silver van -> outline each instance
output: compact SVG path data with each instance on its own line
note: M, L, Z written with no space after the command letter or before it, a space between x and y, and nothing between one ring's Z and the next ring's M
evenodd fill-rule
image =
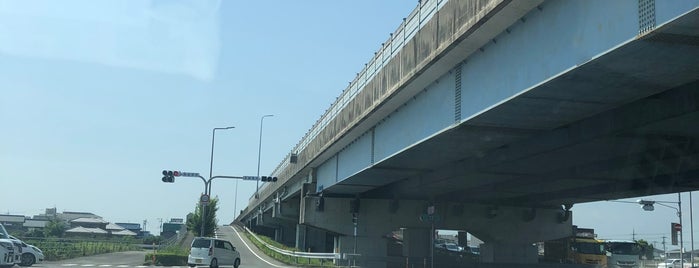
M220 265L232 265L236 268L238 268L241 262L239 253L233 245L229 241L221 239L206 237L196 237L192 242L189 256L188 257L188 264L190 267L201 266L208 266L212 268L216 268Z

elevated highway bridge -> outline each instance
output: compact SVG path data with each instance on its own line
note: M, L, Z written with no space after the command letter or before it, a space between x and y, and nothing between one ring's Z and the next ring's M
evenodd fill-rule
M589 1L423 0L383 45L372 60L272 173L280 181L264 184L259 197L252 196L247 207L236 220L291 246L318 251L358 252L366 267L391 267L394 257L419 257L429 253L430 224L419 219L430 207L440 219L436 225L445 229L466 230L484 240L481 256L487 263L536 263L536 253L530 243L568 236L572 229L570 207L576 203L699 190L699 1ZM403 227L405 239L400 254L391 251L385 235Z

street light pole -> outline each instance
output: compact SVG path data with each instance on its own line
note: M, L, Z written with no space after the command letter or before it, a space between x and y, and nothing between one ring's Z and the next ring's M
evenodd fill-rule
M217 128L213 128L212 133L211 153L210 162L210 171L209 182L213 176L212 172L213 166L214 151L215 137L216 130L224 130L231 129L235 128L231 126L229 127ZM200 235L203 236L205 235L206 219L206 206L203 202L201 205L202 211L201 222L202 220ZM209 183L205 183L205 193L203 194L210 196L211 192L211 184Z
M692 195L692 191L690 191L689 194L690 214L690 227L691 247L690 255L691 261L691 266L694 267L694 246L693 227L693 213L692 202L693 204Z
M213 128L212 133L212 143L211 148L210 167L210 173L209 177L210 179L213 175L212 172L213 166L214 152L215 136L216 130L226 130L236 128L232 126L228 127L216 128ZM209 195L211 192L211 187L209 184L208 193Z
M679 207L677 214L679 218L679 222L682 229L680 232L680 253L681 267L684 267L684 246L683 241L684 231L684 227L682 221L682 215L681 210L682 212L681 199L681 193L677 192L678 198L678 209Z
M678 202L666 201L662 201L642 200L638 200L637 203L643 205L643 209L647 211L652 211L655 204L666 207L671 208L676 210L679 221L679 227L684 228L683 225L682 218L681 193L677 193L678 198ZM680 230L680 243L679 255L681 266L684 267L683 248L683 239L684 229L681 229ZM677 208L664 204L665 203L677 203ZM693 226L689 228L693 230Z
M259 188L259 184L260 168L261 152L262 138L263 122L265 117L271 117L275 115L268 114L270 115L265 115L261 117L260 124L259 138L258 153L257 173L257 184L256 188L255 197L256 199L259 198L259 192L258 194Z

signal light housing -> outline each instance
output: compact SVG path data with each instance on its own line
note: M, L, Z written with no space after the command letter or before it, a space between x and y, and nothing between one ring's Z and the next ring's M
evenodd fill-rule
M275 182L279 179L277 177L269 176L261 176L260 180L264 182Z
M180 176L180 172L179 171L175 171L163 170L162 172L163 176L162 181L166 183L174 183L174 177L176 176Z

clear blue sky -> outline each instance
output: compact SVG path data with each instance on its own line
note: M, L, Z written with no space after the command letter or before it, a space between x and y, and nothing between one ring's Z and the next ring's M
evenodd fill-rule
M112 222L149 222L149 230L156 232L158 219L181 218L194 209L204 185L197 179L178 178L175 184L162 184L160 172L164 169L176 169L208 175L212 127L232 126L236 129L217 132L213 175L256 175L260 116L267 114L276 115L265 120L261 164L261 175L269 174L334 100L416 5L417 1L394 0L316 1L216 1L153 0L107 1L0 1L0 182L5 190L0 196L0 213L35 215L54 205L60 211L86 211L95 213ZM659 241L676 217L672 209L658 208L653 212L644 212L637 205L606 202L574 206L575 224L597 229L602 237L630 238L633 231L650 241ZM235 181L214 181L213 193L221 198L219 223L228 223L234 218ZM243 209L255 187L255 182L242 181L238 184L237 209ZM675 195L654 198L660 200L677 200ZM685 206L685 220L689 222L689 209Z

